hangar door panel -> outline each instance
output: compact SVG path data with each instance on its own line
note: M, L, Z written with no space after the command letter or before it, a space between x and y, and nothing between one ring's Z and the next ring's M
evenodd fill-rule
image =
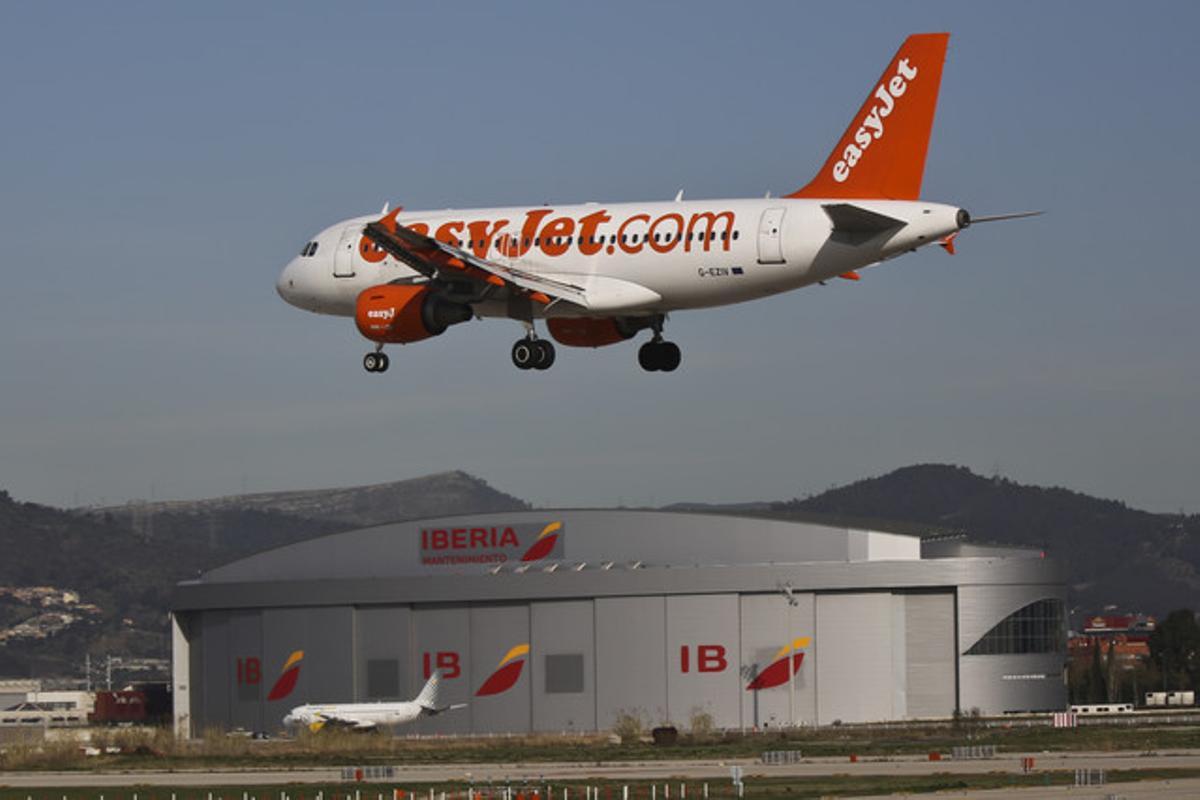
M816 658L818 687L817 704L818 724L826 725L838 720L845 722L865 722L891 719L893 714L892 598L889 592L855 594L819 594L816 599L816 639L820 644Z
M408 689L412 682L410 671L412 659L409 648L411 619L409 606L373 606L355 608L355 700L365 702L398 701L412 699Z
M224 729L231 727L229 720L229 697L233 658L228 649L228 626L229 612L222 610L200 611L201 645L200 652L201 668L193 680L193 686L203 684L200 696L193 701L193 714L199 714L193 728L199 733L209 726Z
M531 631L530 673L532 688L532 724L535 731L588 731L596 729L596 708L594 632L594 610L592 600L533 603L530 609Z
M267 609L262 612L263 628L263 683L261 697L267 730L277 730L288 710L304 703L326 703L349 702L354 699L353 674L353 611L350 606Z
M678 725L686 726L694 713L705 712L711 715L717 727L738 727L740 723L740 702L738 615L738 597L734 595L700 595L696 596L668 596L666 600L668 677L668 717Z
M769 595L742 595L741 600L741 681L742 725L754 728L774 728L788 725L791 719L797 724L816 724L816 655L821 643L814 630L815 608L814 594L792 594L793 605L782 595L773 593ZM793 670L794 689L788 690L788 668Z
M440 669L442 674L439 702L443 705L467 703L467 707L430 717L423 717L411 726L411 732L428 733L469 733L472 729L472 714L473 710L470 665L470 615L468 607L461 606L414 606L412 611L413 629L413 649L410 670L413 678L408 691L408 698L414 698L434 669Z
M597 723L600 729L610 729L621 710L639 714L648 725L655 725L665 721L667 713L665 602L664 597L629 597L625 598L599 598L595 600L596 619Z
M260 699L264 694L263 683L269 679L262 658L262 620L260 611L229 611L227 628L229 661L225 669L231 673L231 684L229 694L229 720L231 727L239 727L249 731L276 730L274 725L265 726Z
M529 609L527 605L479 605L471 608L471 642L470 653L472 728L473 732L524 732L529 730L531 722L530 699L530 646Z
M951 716L956 706L955 606L953 593L947 593L903 595L905 606L907 709L906 715L910 718Z

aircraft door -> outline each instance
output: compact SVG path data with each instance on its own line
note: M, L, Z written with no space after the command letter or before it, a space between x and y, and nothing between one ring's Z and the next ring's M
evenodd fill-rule
M355 253L361 234L361 226L351 225L343 230L335 255L333 273L335 277L353 277L355 273Z
M786 209L782 207L767 208L763 213L760 222L758 232L758 264L780 264L785 262L782 250L782 221Z

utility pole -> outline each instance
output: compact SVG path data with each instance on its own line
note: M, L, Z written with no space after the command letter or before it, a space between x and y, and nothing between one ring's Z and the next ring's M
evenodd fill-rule
M113 659L111 655L106 656L106 691L112 691L112 663Z

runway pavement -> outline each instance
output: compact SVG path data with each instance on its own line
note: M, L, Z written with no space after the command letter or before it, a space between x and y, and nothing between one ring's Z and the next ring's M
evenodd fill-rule
M1035 770L1056 771L1080 769L1141 769L1200 768L1200 750L1179 750L1150 753L1133 752L1021 753L1003 754L991 759L930 761L925 757L861 758L854 764L847 757L806 759L796 764L764 766L748 759L721 761L656 761L589 763L525 763L519 764L457 763L398 766L396 778L388 783L483 783L584 781L591 778L615 780L729 780L731 766L742 766L747 782L759 777L854 775L902 776L947 774L1021 773L1021 756L1034 756ZM341 767L304 769L238 769L117 772L90 771L0 773L0 787L117 787L138 785L184 787L277 785L287 783L335 783L341 780Z

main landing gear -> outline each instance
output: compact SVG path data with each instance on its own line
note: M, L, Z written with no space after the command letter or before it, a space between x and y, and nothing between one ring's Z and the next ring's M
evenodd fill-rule
M675 343L662 340L658 337L642 345L638 352L638 362L645 371L652 371L672 372L681 364L681 350Z
M387 371L389 364L389 357L379 349L365 355L363 359L363 365L365 370L369 372L376 372L381 373Z
M547 340L534 338L532 331L529 336L514 343L512 350L512 362L518 368L524 370L546 370L554 363L556 354L553 343Z
M662 331L664 318L660 316L652 324L653 336L651 340L640 347L638 353L638 361L643 370L652 372L654 371L671 372L679 367L681 360L681 350L675 343L664 340Z

